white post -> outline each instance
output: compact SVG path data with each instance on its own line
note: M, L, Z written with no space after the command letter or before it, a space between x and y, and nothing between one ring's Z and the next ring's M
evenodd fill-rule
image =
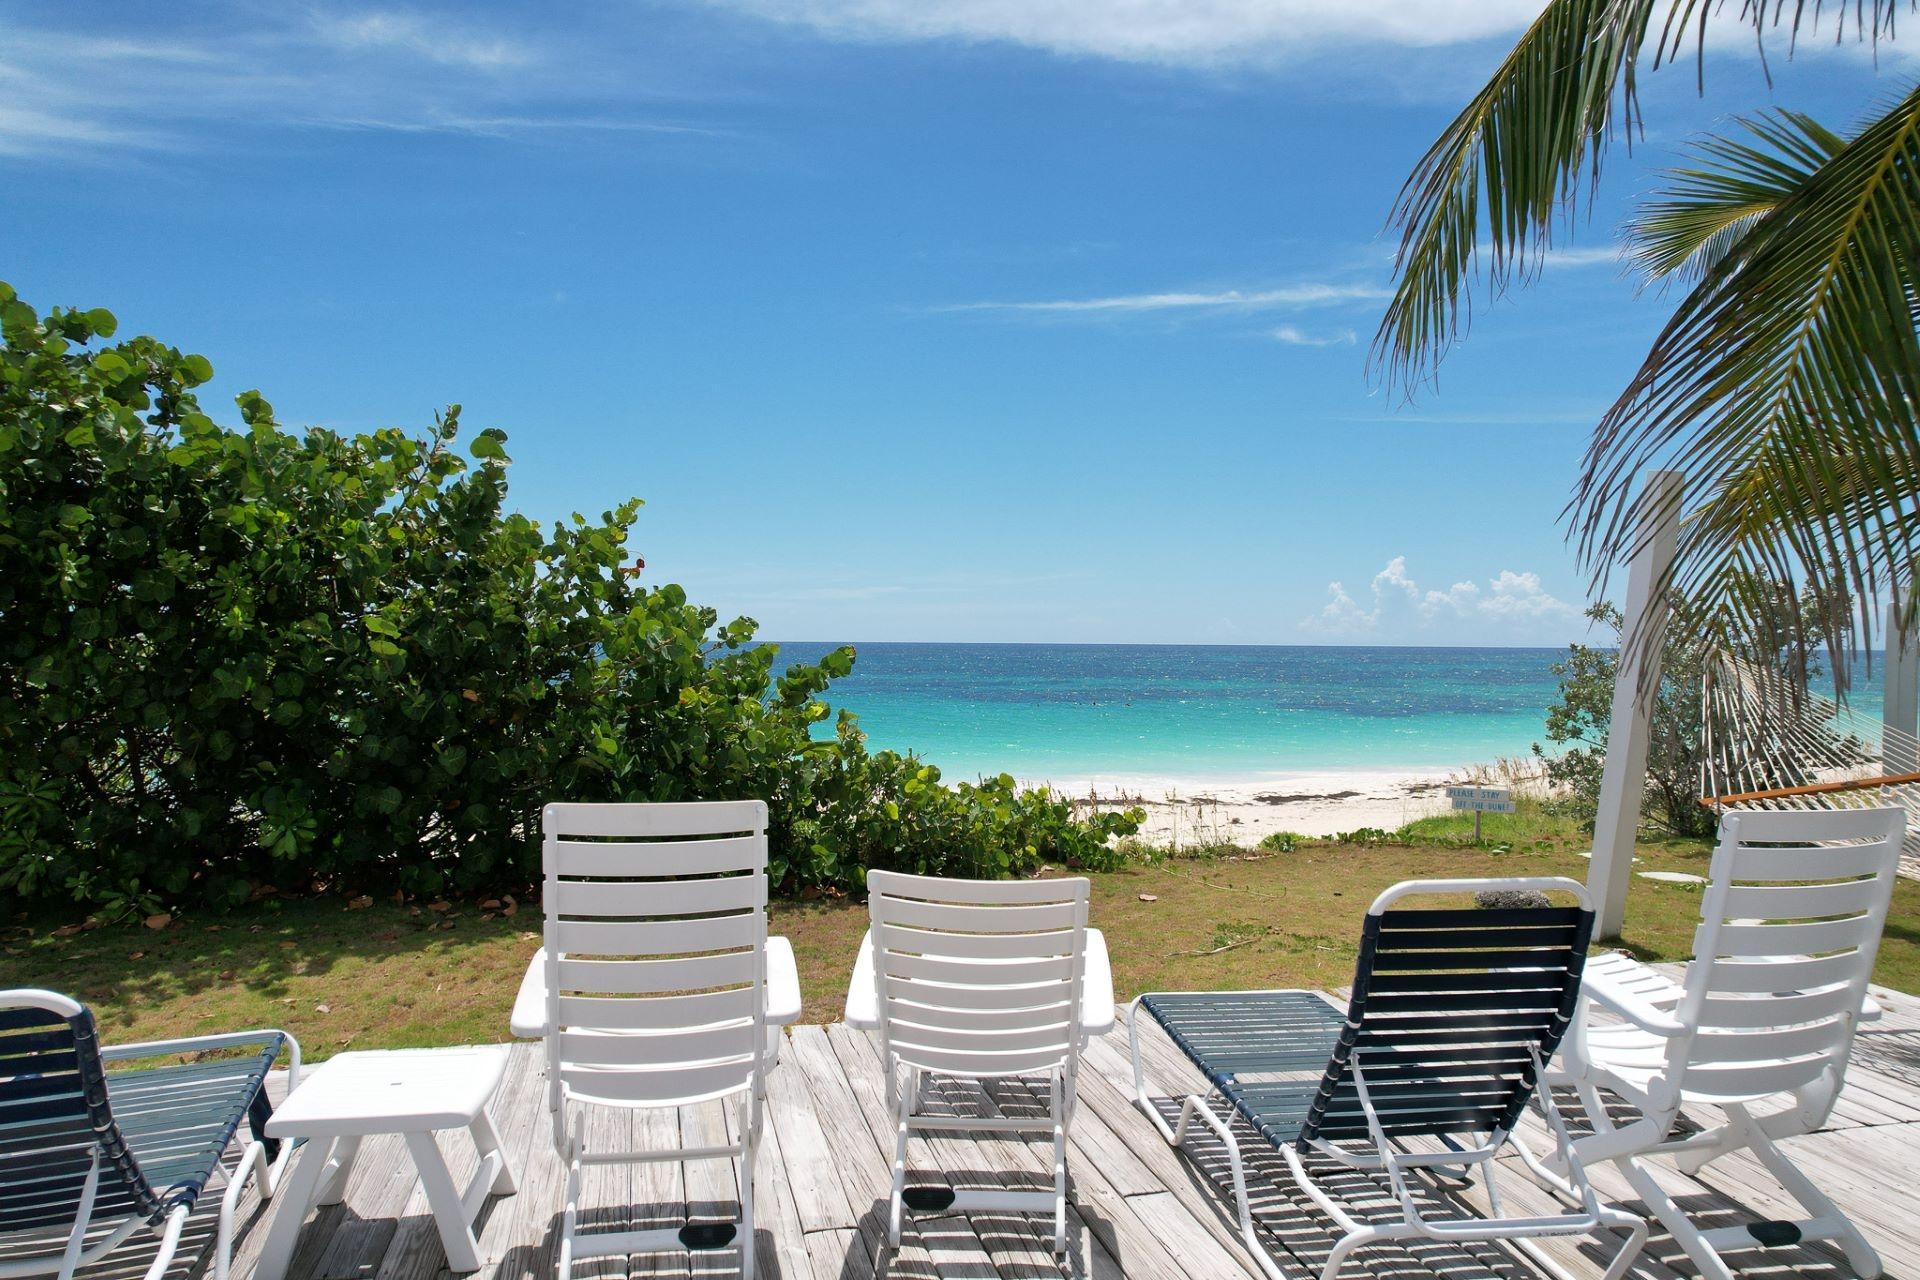
M1598 912L1596 935L1601 938L1617 938L1623 924L1638 822L1643 799L1652 712L1661 676L1661 636L1667 622L1668 603L1664 593L1656 594L1655 587L1664 577L1675 552L1683 477L1677 471L1656 471L1645 481L1636 509L1636 549L1631 559L1621 647L1617 662L1606 760L1597 813L1588 885Z
M1885 646L1885 683L1883 724L1890 732L1884 735L1883 766L1889 775L1920 771L1920 760L1916 760L1914 739L1920 727L1920 638L1912 628L1900 626L1901 601L1896 597L1888 606Z

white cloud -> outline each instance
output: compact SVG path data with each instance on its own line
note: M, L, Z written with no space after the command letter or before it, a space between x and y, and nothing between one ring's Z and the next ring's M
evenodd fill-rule
M1359 43L1433 47L1517 33L1538 14L1545 0L1396 0L1386 4L1349 0L707 0L711 5L811 29L830 38L867 41L950 40L1011 43L1069 56L1090 56L1145 63L1180 65L1247 64L1269 62L1334 44Z
M985 301L951 304L932 308L941 312L998 312L1055 314L1120 314L1171 311L1252 311L1272 309L1297 309L1385 299L1391 292L1374 286L1320 283L1305 283L1276 288L1253 290L1234 289L1206 292L1172 292L1120 295L1088 298L1027 301Z
M1576 247L1572 246L1551 248L1544 254L1543 265L1550 268L1555 267L1577 268L1591 266L1620 266L1624 263L1623 248L1619 245Z
M1371 579L1363 602L1337 580L1329 583L1327 604L1299 624L1304 631L1330 639L1396 641L1418 640L1557 643L1577 630L1583 611L1547 592L1538 573L1502 570L1483 587L1470 579L1457 582L1443 590L1423 589L1409 572L1405 556L1395 556Z
M493 71L524 67L536 59L527 47L505 38L476 32L410 12L382 11L350 16L318 15L315 19L315 31L324 43L346 50L395 50L437 63Z
M629 76L615 83L546 29L528 26L524 32L471 16L436 17L400 8L311 14L303 8L262 6L222 23L170 22L150 38L102 38L73 27L5 25L0 34L0 156L82 163L133 154L229 145L236 131L260 127L362 129L500 137L565 130L646 133L720 133L634 109L647 92Z
M453 133L502 139L523 133L564 131L729 136L733 131L700 126L648 120L586 115L520 116L468 116L431 109L417 118L384 119L378 118L333 117L320 122L331 128L372 130L403 133Z
M1350 328L1319 333L1306 331L1295 325L1285 324L1272 329L1270 336L1276 341L1286 345L1313 347L1344 345L1349 346L1357 344L1358 338L1357 332Z

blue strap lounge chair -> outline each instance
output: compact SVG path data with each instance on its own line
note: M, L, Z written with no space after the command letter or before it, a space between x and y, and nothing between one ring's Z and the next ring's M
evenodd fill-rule
M271 1108L263 1085L283 1049L288 1055L291 1086L298 1074L299 1045L282 1031L256 1031L101 1047L91 1010L59 993L34 989L0 990L0 1247L0 1278L52 1275L62 1280L113 1251L143 1226L160 1238L147 1280L159 1280L175 1256L186 1219L221 1166L221 1158L244 1121L252 1135L220 1201L214 1280L228 1280L236 1206L246 1182L256 1178L263 1198L271 1195L288 1156L262 1134ZM231 1050L242 1052L190 1062L114 1071L108 1063Z
M1535 1087L1574 1015L1594 917L1584 886L1566 879L1408 881L1384 892L1367 911L1350 1002L1344 1015L1312 991L1143 994L1129 1010L1136 1103L1171 1145L1182 1146L1196 1117L1218 1136L1228 1155L1241 1234L1251 1254L1274 1280L1285 1275L1255 1229L1234 1115L1280 1152L1299 1185L1342 1231L1321 1268L1322 1280L1333 1280L1349 1253L1366 1244L1393 1241L1509 1241L1554 1275L1566 1273L1532 1243L1534 1237L1588 1235L1607 1227L1627 1232L1627 1242L1605 1273L1606 1280L1622 1276L1647 1237L1645 1222L1599 1201L1577 1158L1549 1091ZM1151 1018L1212 1084L1210 1097L1187 1096L1172 1126L1148 1094L1139 1032ZM1386 1178L1398 1205L1398 1216L1363 1223L1314 1179L1307 1161ZM1573 1206L1565 1212L1512 1216L1502 1210L1494 1160L1510 1148L1538 1181ZM1407 895L1460 894L1489 889L1564 891L1576 907L1387 909ZM1459 1212L1409 1179L1424 1170L1470 1180L1476 1170L1484 1177L1490 1213ZM1530 1101L1540 1113L1567 1176L1554 1174L1512 1135Z

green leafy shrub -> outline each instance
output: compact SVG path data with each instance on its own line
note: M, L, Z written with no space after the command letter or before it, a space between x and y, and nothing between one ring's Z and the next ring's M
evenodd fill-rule
M236 397L244 427L223 428L201 410L193 390L213 376L209 361L143 337L108 346L116 320L105 310L36 312L0 283L0 890L25 899L63 896L120 907L159 901L239 902L266 884L394 885L420 893L525 885L538 871L538 808L550 800L768 799L774 876L781 888L860 887L867 866L1002 875L1030 873L1044 863L1092 866L1111 860L1110 839L1138 829L1135 814L1077 819L1065 801L997 779L951 787L913 757L868 750L850 715L824 740L813 731L833 714L819 695L854 666L851 648L775 673L776 647L754 643L755 623L691 604L679 586L640 587L626 540L641 503L544 527L508 510L505 434L482 430L458 453L458 405L422 440L391 428L356 436L283 430L257 391Z
M1290 831L1277 831L1268 834L1259 841L1258 847L1262 849L1286 853L1294 852L1299 845L1307 841L1309 837Z

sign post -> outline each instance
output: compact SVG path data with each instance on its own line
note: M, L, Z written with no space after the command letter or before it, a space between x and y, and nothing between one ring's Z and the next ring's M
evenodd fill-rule
M1447 787L1447 795L1455 811L1471 811L1474 816L1474 843L1480 843L1482 836L1482 814L1486 812L1513 813L1515 809L1510 788L1471 785Z

